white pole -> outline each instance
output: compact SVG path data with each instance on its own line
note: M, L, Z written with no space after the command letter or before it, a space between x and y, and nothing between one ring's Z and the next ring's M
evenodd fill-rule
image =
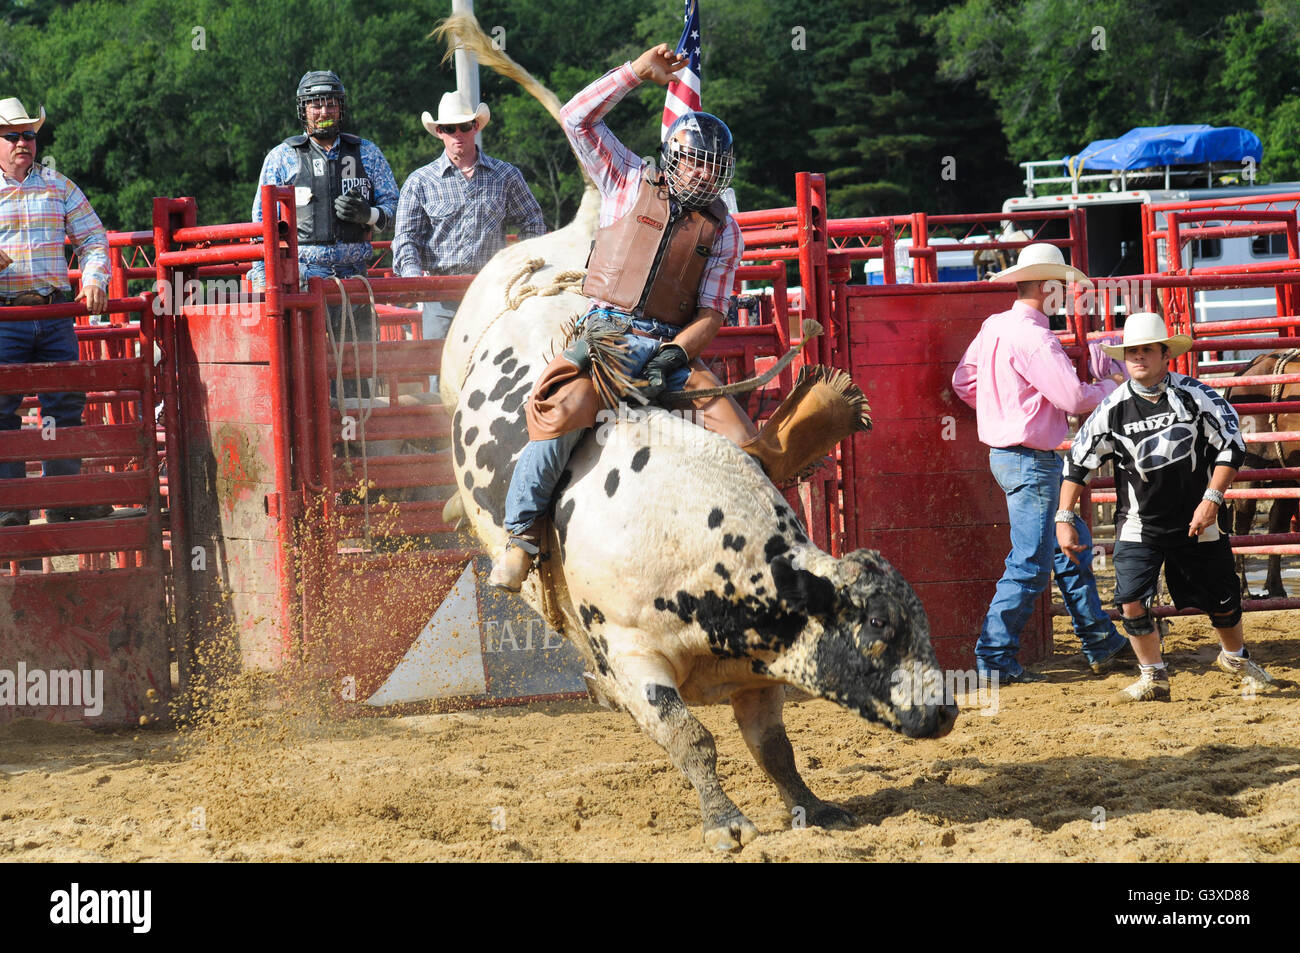
M476 58L466 50L457 49L454 57L458 90L466 100L471 110L475 110L480 101L478 66ZM462 12L473 14L473 0L452 0L452 13ZM481 146L481 132L476 138L476 143Z

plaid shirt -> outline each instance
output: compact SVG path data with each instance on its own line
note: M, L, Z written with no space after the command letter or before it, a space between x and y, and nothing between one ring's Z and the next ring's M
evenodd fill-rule
M516 166L484 154L480 148L476 159L474 175L468 180L443 153L437 160L414 171L404 182L397 207L395 236L392 248L394 270L398 276L477 274L505 244L505 223L517 224L521 240L546 234L547 230L539 205Z
M64 250L65 235L72 239L81 268L83 284L106 290L109 276L108 242L104 227L83 193L72 181L52 169L35 163L22 183L0 174L0 247L13 261L0 275L0 295L9 296L31 291L42 293L71 290Z
M323 245L298 245L300 275L303 279L335 273L345 277L366 273L374 250L369 242ZM362 165L374 184L373 204L392 220L398 196L398 188L389 164L379 148L372 141L361 139L360 146ZM294 184L299 170L299 152L283 141L265 157L252 209L252 221L261 222L260 186L268 184L280 186ZM264 266L260 261L254 263L248 274L248 279L256 285L264 283ZM323 150L326 157L332 160L339 157L340 140L336 139L329 150Z
M561 115L566 134L580 162L596 184L603 199L600 220L601 227L612 224L628 212L634 203L647 163L622 145L603 121L603 117L630 91L641 84L629 63L601 77L580 92L562 108ZM726 314L735 274L743 251L743 240L739 226L729 215L716 237L700 285L697 305Z

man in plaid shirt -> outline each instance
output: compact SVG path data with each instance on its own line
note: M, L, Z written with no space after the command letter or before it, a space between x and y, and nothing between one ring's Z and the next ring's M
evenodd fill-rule
M18 98L0 99L0 307L39 305L72 300L64 249L65 235L73 241L83 274L77 300L84 300L90 313L101 313L106 306L109 269L107 237L103 225L80 189L66 177L36 162L36 135L46 118L43 107L37 117L29 116ZM0 364L76 361L78 352L73 319L6 321L0 316ZM81 426L85 394L68 392L40 394L41 417L53 418L56 428ZM0 394L0 431L17 431L21 426L19 411L24 395ZM101 518L112 512L111 505L48 511L49 521ZM42 472L47 476L79 474L80 459L45 460ZM0 481L24 477L24 462L0 462ZM28 524L28 511L0 511L0 527Z
M739 227L718 197L730 182L734 165L730 130L708 113L685 113L670 127L661 152L662 169L640 159L618 141L602 120L612 107L644 80L666 85L689 60L663 43L593 82L564 106L560 116L575 154L603 196L600 224L583 288L592 304L583 321L589 329L600 325L621 333L621 369L638 387L631 399L653 403L665 391L682 390L690 376L694 387L707 387L718 382L697 360L722 325L744 244ZM592 425L598 404L587 371L590 361L587 342L581 335L545 369L527 405L529 441L516 465L506 499L505 526L511 538L489 577L493 586L518 592L538 550L541 523L557 482L574 448ZM711 416L716 428L741 444L756 435L753 425L731 398L717 398L694 408L703 420Z
M540 207L516 166L484 154L476 145L476 136L490 121L490 111L484 102L471 111L466 99L456 91L443 95L436 120L427 111L422 114L423 127L443 143L445 152L436 160L414 171L403 184L397 206L395 236L392 248L394 270L400 277L477 274L497 252L506 246L506 223L517 226L521 240L543 235L547 230ZM423 339L444 339L456 310L457 302L423 302ZM437 376L433 376L430 385L436 392Z

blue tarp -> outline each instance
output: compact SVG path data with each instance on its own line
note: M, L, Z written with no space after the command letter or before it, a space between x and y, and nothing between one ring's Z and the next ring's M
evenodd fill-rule
M1237 127L1214 127L1202 124L1135 128L1116 139L1097 140L1090 143L1077 155L1065 157L1062 161L1069 173L1080 165L1087 170L1124 171L1170 165L1196 165L1211 162L1240 162L1248 156L1258 163L1263 159L1260 138L1248 130Z

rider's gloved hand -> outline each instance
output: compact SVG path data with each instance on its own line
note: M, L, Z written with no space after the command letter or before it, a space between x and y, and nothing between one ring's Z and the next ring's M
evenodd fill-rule
M639 391L649 403L658 400L668 386L668 380L675 371L688 367L690 360L684 349L676 345L669 344L663 346L657 354L645 365L642 374L648 384Z

